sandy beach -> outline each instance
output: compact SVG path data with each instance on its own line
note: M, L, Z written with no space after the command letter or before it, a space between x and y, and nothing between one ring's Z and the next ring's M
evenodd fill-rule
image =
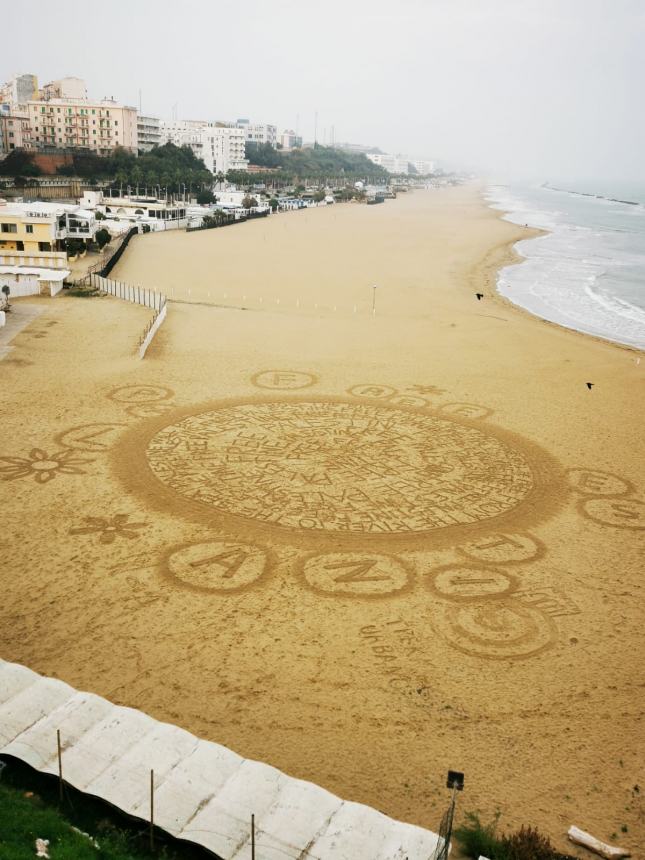
M447 768L466 771L459 815L479 809L485 821L501 809L501 826L537 825L564 851L571 823L638 853L645 841L642 638L642 567L645 521L642 441L644 366L638 352L541 322L495 294L495 271L513 258L512 243L533 233L506 222L483 204L479 187L471 185L437 191L416 191L379 206L347 204L289 213L224 229L139 236L128 248L111 277L167 293L169 316L142 362L135 352L150 311L112 298L15 300L42 310L15 338L1 365L3 432L0 471L4 518L0 580L0 656L150 714L393 816L436 830L449 798L444 785Z

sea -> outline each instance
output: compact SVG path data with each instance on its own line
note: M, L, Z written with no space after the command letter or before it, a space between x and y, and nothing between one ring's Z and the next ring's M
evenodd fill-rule
M587 183L561 183L535 186L490 184L484 195L491 207L505 212L504 219L514 223L544 229L548 234L518 242L514 248L525 260L520 264L502 268L498 274L497 288L507 299L541 317L569 328L633 347L645 349L645 185Z

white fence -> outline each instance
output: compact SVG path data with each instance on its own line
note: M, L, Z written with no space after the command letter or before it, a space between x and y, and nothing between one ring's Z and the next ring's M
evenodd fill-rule
M160 311L155 314L151 323L144 332L140 340L139 349L139 355L140 359L143 359L149 346L157 331L166 318L167 310L167 304L164 304Z
M114 296L121 299L160 311L166 303L166 297L162 293L135 285L125 283L102 277L94 273L90 275L90 285L96 289Z

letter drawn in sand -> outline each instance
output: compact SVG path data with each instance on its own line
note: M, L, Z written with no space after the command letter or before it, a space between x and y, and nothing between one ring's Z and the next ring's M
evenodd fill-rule
M208 542L189 544L172 550L164 561L164 569L174 580L191 590L205 592L237 592L245 590L258 581L263 574L267 565L267 555L264 550L254 545L222 541L210 541Z
M635 530L645 529L645 502L637 499L623 498L618 499L606 498L592 498L582 500L579 510L587 518L599 524L621 528Z
M275 390L295 390L309 387L315 384L319 380L314 374L305 372L285 370L266 370L256 374L250 379L253 385L260 388Z
M492 410L478 404L454 402L442 405L439 411L448 414L470 419L482 419L488 417L492 414Z
M575 468L567 470L567 477L570 487L574 490L585 495L596 496L623 496L635 491L630 482L611 473L589 469Z
M107 394L108 398L120 403L135 404L150 403L169 399L173 397L175 393L170 389L162 386L152 385L134 385L116 387Z
M391 556L380 554L342 553L331 553L312 556L304 560L303 571L305 582L316 591L328 595L366 597L378 597L387 596L400 591L408 586L410 579L409 573L401 561Z
M57 442L65 447L77 450L100 453L108 450L114 440L124 425L117 423L93 423L73 427L55 436Z
M387 398L397 393L397 389L387 385L375 384L360 384L348 389L348 394L356 396L376 399Z
M469 558L489 564L504 564L519 563L531 561L544 554L545 549L542 543L535 537L527 533L516 533L512 534L494 534L458 547L459 552Z
M558 638L557 628L552 618L540 610L510 598L506 600L473 602L460 604L448 603L442 604L433 623L436 632L451 646L465 654L486 659L524 659L538 654L554 645Z
M498 570L494 567L465 562L464 563L445 565L430 571L428 583L439 596L447 600L458 601L469 601L493 598L497 599L512 592L517 586L517 578L503 570Z

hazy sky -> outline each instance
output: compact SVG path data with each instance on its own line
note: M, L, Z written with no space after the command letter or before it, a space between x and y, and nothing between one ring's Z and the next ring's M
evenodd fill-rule
M1 24L0 79L18 72L34 72L42 83L68 74L85 78L91 97L111 96L138 107L140 89L144 112L170 119L176 104L178 118L233 119L244 117L299 129L306 139L314 139L314 115L318 111L318 141L330 140L333 125L336 140L373 144L388 152L430 157L497 175L554 180L597 177L645 181L645 0L316 0L193 0L173 3L168 0L114 0L97 6L76 0L33 0L29 5L5 2Z

